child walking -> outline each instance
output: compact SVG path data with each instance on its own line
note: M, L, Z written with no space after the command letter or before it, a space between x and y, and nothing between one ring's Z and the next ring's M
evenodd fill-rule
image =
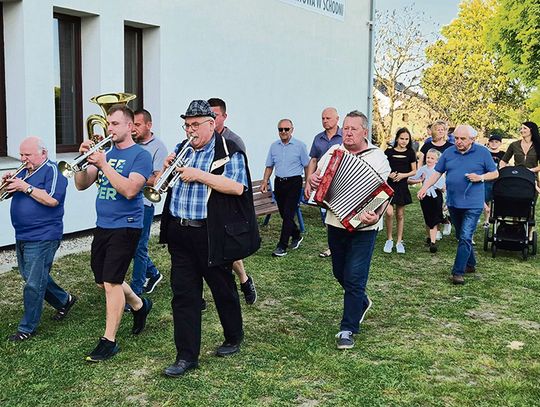
M391 253L393 248L393 239L392 235L393 223L393 216L395 210L397 238L396 253L405 254L405 247L403 243L404 218L405 206L411 204L412 200L407 181L408 177L415 176L417 167L416 154L412 147L412 138L408 128L401 128L397 130L394 146L385 150L391 168L391 172L388 178L388 183L394 190L394 195L385 215L385 220L387 235L387 240L382 251L386 253Z
M428 189L425 197L420 202L421 207L426 227L427 235L426 243L429 245L429 249L432 254L437 252L436 238L438 230L437 226L444 221L443 208L443 194L445 186L443 175L433 186ZM414 184L422 182L424 184L434 172L434 167L438 160L441 154L437 149L430 149L426 155L426 164L419 169L414 177L408 179L409 184Z

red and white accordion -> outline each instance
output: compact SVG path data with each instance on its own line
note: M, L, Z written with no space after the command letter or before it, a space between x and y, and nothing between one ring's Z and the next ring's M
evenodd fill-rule
M374 211L383 205L387 206L395 192L373 168L370 164L360 157L346 152L340 149L335 149L326 165L321 171L321 181L317 189L313 191L310 200L316 204L327 208L336 216L344 227L351 232L366 226L360 220L360 215L367 211Z

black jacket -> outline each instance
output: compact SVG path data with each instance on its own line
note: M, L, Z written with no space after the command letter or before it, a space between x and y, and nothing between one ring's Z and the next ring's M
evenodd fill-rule
M240 196L221 193L215 190L211 190L207 205L208 255L208 266L216 266L245 258L258 250L260 246L260 239L257 220L254 212L253 199L250 174L246 155L237 144L230 140L226 140L216 132L214 132L215 142L215 150L214 159L210 170L211 174L220 175L224 172L224 166L235 152L242 154L245 164L247 175L248 186ZM160 227L160 243L167 243L167 235L168 225L172 218L169 209L171 199L172 189L169 189L165 202Z

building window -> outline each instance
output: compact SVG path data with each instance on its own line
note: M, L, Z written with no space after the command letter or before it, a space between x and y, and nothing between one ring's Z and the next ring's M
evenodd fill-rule
M3 5L4 4L0 3L0 156L7 156L7 130L6 123L5 84L5 70L4 57L3 16Z
M125 26L124 37L124 70L125 92L136 94L137 98L133 100L128 104L135 110L143 108L143 52L142 41L143 29Z
M54 90L55 110L56 136L57 152L66 152L77 151L79 146L83 139L82 112L81 69L81 49L80 18L54 13L54 43L55 61L54 65L55 73L55 86Z

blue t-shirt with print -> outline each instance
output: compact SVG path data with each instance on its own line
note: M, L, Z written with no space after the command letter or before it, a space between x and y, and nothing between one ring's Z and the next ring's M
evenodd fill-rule
M17 240L30 241L58 240L62 238L63 230L64 203L66 192L67 180L58 170L56 163L47 160L43 165L28 177L25 181L34 187L45 190L50 196L58 201L58 205L54 207L50 207L42 204L37 201L23 192L14 192L11 203L11 218ZM27 170L23 170L18 177L23 179L27 174Z
M484 183L480 182L470 182L465 175L471 173L482 175L489 172L495 171L497 168L491 155L488 149L474 142L471 147L467 152L463 154L457 150L455 146L446 149L435 166L435 170L440 173L446 173L447 199L447 206L464 209L479 209L484 207Z
M109 229L129 227L130 228L142 228L143 222L143 201L142 188L134 198L130 200L126 198L115 189L100 170L98 173L98 191L96 201L97 220L96 225L102 228ZM151 155L140 146L136 144L124 149L118 149L115 145L106 155L107 161L118 173L127 178L132 173L138 173L147 180L152 172L152 160Z

